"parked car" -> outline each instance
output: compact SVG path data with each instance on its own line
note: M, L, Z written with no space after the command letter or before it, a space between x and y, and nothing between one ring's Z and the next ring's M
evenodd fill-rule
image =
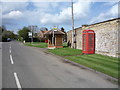
M12 40L9 38L7 38L8 43L10 41Z

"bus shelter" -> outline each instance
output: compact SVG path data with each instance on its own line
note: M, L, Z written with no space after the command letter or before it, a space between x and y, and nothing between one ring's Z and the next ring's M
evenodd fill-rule
M51 30L49 31L44 34L48 39L48 48L52 49L57 48L63 48L63 36L65 33L59 30Z

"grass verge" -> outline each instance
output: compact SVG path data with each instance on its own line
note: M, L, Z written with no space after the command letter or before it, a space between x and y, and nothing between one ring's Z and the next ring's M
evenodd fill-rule
M110 57L111 56L106 56L98 54L94 54L84 55L82 54L82 50L75 49L69 48L61 48L57 49L51 49L53 50L49 49L48 51L57 55L61 56L65 56L65 58L80 64L88 67L101 72L111 76L115 78L118 78L118 58Z
M43 42L34 42L32 43L28 42L24 44L27 46L35 47L42 48L47 48L47 44Z
M82 53L82 51L77 49L67 48L68 47L64 48L60 48L52 49L48 49L48 51L57 55L62 56L68 56L77 55L81 55Z

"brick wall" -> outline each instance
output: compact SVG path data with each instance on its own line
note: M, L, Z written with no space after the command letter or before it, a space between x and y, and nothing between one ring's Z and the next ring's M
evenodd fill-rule
M86 29L90 29L95 31L95 51L96 53L110 56L117 57L119 54L120 56L120 51L118 51L118 45L120 45L120 41L118 41L118 35L120 39L120 35L117 34L120 32L119 28L118 30L119 23L119 19L112 19L114 20L110 20L94 24L86 26L83 26L79 28L76 28L76 41L77 49L82 49L82 31ZM67 33L68 37L68 41L69 39L71 43L72 39L72 31L68 31Z

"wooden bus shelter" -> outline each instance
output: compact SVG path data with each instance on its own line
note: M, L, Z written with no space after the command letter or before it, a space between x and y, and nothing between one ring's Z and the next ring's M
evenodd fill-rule
M65 33L59 30L51 30L49 31L44 34L48 39L48 48L52 49L57 48L63 48L63 36Z

